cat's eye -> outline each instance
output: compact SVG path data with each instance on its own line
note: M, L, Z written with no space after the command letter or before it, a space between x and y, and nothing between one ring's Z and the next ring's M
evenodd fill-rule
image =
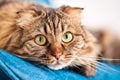
M62 41L66 43L67 43L73 40L73 36L71 32L66 32L62 37Z
M37 35L35 39L35 43L41 46L45 45L47 41L46 37L43 35Z

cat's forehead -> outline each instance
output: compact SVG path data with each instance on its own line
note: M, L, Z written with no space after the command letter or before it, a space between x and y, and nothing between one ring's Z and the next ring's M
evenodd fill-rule
M49 9L46 13L46 17L44 19L44 24L48 23L49 26L52 26L56 28L56 29L60 27L61 27L63 31L66 27L67 29L70 28L68 29L72 28L74 29L77 28L77 30L80 26L80 20L77 19L73 17L66 15L63 14L65 13L60 13L62 12L58 10L60 9L51 9L53 8ZM78 28L78 26L79 26L79 27Z
M79 30L80 24L73 21L72 22L72 18L70 21L70 18L65 18L65 16L61 15L63 16L58 15L60 14L55 11L57 10L52 9L51 11L47 13L45 19L44 17L43 23L40 24L44 24L40 27L44 28L44 30L47 34L48 32L56 34L59 33L68 31L77 32L75 31Z
M31 29L33 30L38 29L36 30L41 31L46 33L50 32L48 33L58 33L67 31L80 32L80 28L81 24L80 25L80 20L79 15L80 17L80 10L82 9L77 8L73 8L68 6L57 8L53 9L55 8L48 8L47 6L47 8L39 6L36 7L35 5L34 7L27 10L23 11L20 13L20 17L17 21L17 25L24 29L28 31L28 29L31 30ZM37 30L40 29L42 30ZM35 28L36 27L38 28Z

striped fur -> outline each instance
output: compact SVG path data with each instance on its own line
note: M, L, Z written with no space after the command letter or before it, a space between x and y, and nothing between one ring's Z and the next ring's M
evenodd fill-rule
M59 69L64 68L69 66L90 64L93 62L91 62L85 58L84 57L85 56L93 57L92 60L95 60L97 55L96 53L96 49L94 44L95 40L93 36L85 29L82 27L80 22L81 20L80 15L82 11L82 8L74 8L67 6L63 6L59 8L55 9L44 7L43 6L30 3L10 3L9 5L5 5L2 7L0 9L0 48L4 49L13 53L19 56L19 57L34 61L46 65L52 69ZM47 43L46 45L42 46L37 45L34 41L36 35L38 35L40 34L44 35L47 39ZM64 33L68 32L68 31L72 33L74 38L71 42L67 43L62 42L61 38ZM61 53L60 59L56 61L55 54L60 53ZM84 62L78 57L83 57L86 62Z

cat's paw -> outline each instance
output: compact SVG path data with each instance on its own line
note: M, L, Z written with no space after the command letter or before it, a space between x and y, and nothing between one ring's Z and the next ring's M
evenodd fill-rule
M95 74L95 70L97 70L93 67L83 66L77 66L77 68L75 67L68 68L71 70L75 72L83 75L87 77L94 76Z
M85 75L87 77L94 76L95 75L95 71L96 69L92 67L85 67L85 72L82 74Z

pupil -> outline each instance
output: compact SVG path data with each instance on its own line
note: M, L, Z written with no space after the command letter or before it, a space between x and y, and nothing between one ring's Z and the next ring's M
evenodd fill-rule
M42 41L42 38L40 36L39 41Z
M66 33L66 39L68 39L68 35Z

